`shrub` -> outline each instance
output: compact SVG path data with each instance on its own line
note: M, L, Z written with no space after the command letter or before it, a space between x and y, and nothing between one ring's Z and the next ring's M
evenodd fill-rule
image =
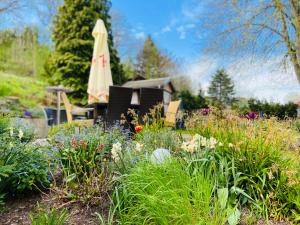
M294 103L290 102L286 104L273 103L265 102L253 99L249 99L248 103L250 110L256 112L261 111L266 115L269 117L274 116L275 116L281 119L285 119L286 117L290 117L295 118L297 115L297 105Z

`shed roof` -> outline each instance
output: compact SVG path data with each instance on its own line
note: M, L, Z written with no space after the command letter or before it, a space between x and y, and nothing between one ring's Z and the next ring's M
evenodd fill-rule
M128 87L136 89L146 87L162 87L166 85L170 85L173 92L175 91L174 87L170 78L168 77L164 78L159 78L143 80L129 81L122 85L124 87Z

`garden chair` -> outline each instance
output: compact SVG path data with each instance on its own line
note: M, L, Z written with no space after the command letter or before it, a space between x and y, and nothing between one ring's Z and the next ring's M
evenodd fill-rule
M71 104L65 92L61 92L61 97L63 102L65 106L67 118L68 123L75 121L77 122L75 123L79 125L86 126L92 125L94 124L94 120L92 119L86 119L86 115L90 112L94 110L94 108L84 108L76 106ZM81 116L78 118L83 118L81 119L75 120L72 118L76 116Z
M121 120L121 116L122 114L126 116L129 108L130 108L133 90L130 88L115 86L110 86L109 89L109 99L107 111L104 119L106 124L104 124L110 126Z
M163 103L163 89L153 88L141 88L140 91L140 101L139 114L139 118L142 119L146 114L150 113L150 109L159 104ZM163 108L162 110L162 117L163 115Z
M176 127L177 118L177 114L181 103L181 100L176 100L178 101L171 101L169 104L164 121L164 125L170 127Z

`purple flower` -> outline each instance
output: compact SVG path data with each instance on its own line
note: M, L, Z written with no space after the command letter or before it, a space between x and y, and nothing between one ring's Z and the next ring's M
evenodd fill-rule
M209 114L211 110L208 108L205 108L201 109L201 112L203 116L205 116Z
M257 114L254 112L249 112L246 116L247 119L256 119L257 118Z
M25 111L24 114L25 117L32 117L32 113L28 111Z

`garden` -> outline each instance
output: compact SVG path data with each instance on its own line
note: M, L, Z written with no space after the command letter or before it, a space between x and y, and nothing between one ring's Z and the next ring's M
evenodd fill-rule
M254 119L242 118L232 111L212 109L208 112L196 111L186 117L186 129L178 130L163 127L162 119L154 111L143 126L135 125L135 132L131 133L118 124L108 128L103 127L101 123L92 127L77 127L76 122L52 127L47 139L36 139L31 128L20 124L18 120L3 115L0 120L1 145L0 164L0 182L1 224L210 224L214 225L225 224L296 224L300 223L299 134L296 120L279 120L274 117L266 119Z

